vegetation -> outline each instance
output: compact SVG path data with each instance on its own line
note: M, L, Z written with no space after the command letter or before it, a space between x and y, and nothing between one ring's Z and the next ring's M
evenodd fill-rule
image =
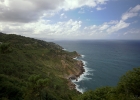
M131 71L127 72L124 76L122 76L116 87L102 87L97 89L93 91L93 90L88 91L83 94L78 93L75 89L70 88L70 82L66 79L69 75L74 74L76 75L79 70L77 67L77 61L71 58L78 56L77 52L68 52L61 49L63 48L58 45L51 42L47 42L40 40L25 37L12 34L6 34L0 33L0 100L140 100L140 68L136 68Z
M84 93L84 94L80 95L74 99L77 100L140 100L140 68L134 68L133 71L130 71L126 73L126 74L122 76L117 86L115 87L102 87L97 89L93 91L91 91L91 90Z
M0 33L0 99L19 100L47 100L45 99L52 100L58 99L60 100L64 100L65 97L67 100L71 100L74 95L79 94L74 90L70 90L68 85L69 81L65 79L71 74L75 74L77 71L77 61L73 59L72 58L78 55L76 52L69 52L62 50L62 47L51 42L47 42L40 40L25 37L12 34L6 34ZM63 65L62 63L63 60Z

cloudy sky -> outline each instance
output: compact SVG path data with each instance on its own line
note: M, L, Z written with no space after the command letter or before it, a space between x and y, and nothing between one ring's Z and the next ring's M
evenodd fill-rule
M52 39L140 39L140 0L0 0L0 31L5 33L12 34L17 34L26 36L31 37L43 38Z

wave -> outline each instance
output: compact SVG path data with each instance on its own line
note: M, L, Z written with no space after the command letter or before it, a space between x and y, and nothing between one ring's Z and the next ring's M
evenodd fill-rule
M82 58L86 57L84 56L86 55L81 55Z
M82 93L84 93L86 90L85 86L84 88L80 88L80 85L76 84L76 90Z
M78 60L78 58L76 57L72 59Z
M81 58L85 58L85 55L81 55L80 59ZM80 60L78 58L80 57L76 57L72 59ZM84 62L84 61L83 60L83 62Z
M82 93L84 93L86 91L86 87L80 88L80 85L77 84L82 81L87 81L93 79L89 77L90 76L88 75L93 76L93 72L94 70L87 67L87 62L83 60L77 58L77 57L73 59L80 60L82 61L84 66L83 66L85 70L85 72L81 75L80 76L77 80L72 80L72 81L76 86L76 90ZM84 55L82 56L81 54L81 58L86 57Z
M83 68L84 66L85 72L81 75L80 76L78 79L78 82L85 80L89 80L92 79L86 76L91 75L92 75L94 74L90 72L93 71L93 70L87 67L87 62L83 60L82 61L84 65Z
M63 48L62 50L66 51L68 49Z

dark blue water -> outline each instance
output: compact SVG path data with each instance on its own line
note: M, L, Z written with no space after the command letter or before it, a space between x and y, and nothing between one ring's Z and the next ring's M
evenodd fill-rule
M131 70L136 67L140 67L140 41L114 40L96 40L92 41L88 40L90 41L56 41L54 42L65 48L66 50L71 51L76 51L80 54L84 56L83 57L78 59L84 60L86 71L80 78L78 82L74 81L75 84L77 84L77 89L82 92L86 91L87 90L93 90L99 87L106 86L116 86L121 76L125 74L128 70Z

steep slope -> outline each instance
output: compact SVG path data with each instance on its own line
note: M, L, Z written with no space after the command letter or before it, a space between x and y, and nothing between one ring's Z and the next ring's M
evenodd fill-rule
M75 51L73 52L64 51L60 46L56 44L51 42L47 42L40 40L34 39L12 34L6 34L0 33L0 98L3 99L17 100L18 99L27 99L31 100L32 99L41 100L46 98L59 99L72 99L71 96L74 95L78 94L75 90L71 90L73 85L65 78L69 78L72 74L73 75L77 76L83 71L81 70L82 66L80 62L73 59L73 58L80 55Z
M116 87L102 87L97 89L93 91L88 91L83 94L79 94L74 88L74 85L67 79L70 78L74 78L80 75L84 70L82 67L83 66L81 62L73 59L75 57L80 55L75 51L73 52L69 52L62 50L63 48L58 45L51 42L47 42L40 40L25 37L11 34L9 35L1 33L0 34L0 100L140 100L140 68L135 68L131 71L127 72L125 75L123 75L118 84Z

